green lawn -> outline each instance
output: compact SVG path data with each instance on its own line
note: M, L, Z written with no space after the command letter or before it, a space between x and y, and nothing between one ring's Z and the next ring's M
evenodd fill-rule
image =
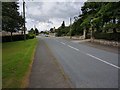
M27 81L27 79L29 75L28 75L30 71L30 66L32 63L33 58L34 56L35 48L37 43L37 39L29 39L31 40L21 41L11 42L3 43L2 46L2 71L3 69L2 74L2 87L5 88L22 88L26 87Z

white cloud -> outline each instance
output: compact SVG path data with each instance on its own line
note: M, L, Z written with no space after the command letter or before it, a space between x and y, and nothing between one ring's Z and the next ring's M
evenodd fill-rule
M61 25L62 21L65 21L65 24L68 25L69 25L69 18L71 17L73 18L74 16L78 16L81 11L80 10L80 9L83 4L83 2L75 2L79 0L66 0L66 3L65 1L63 2L49 2L51 1L46 2L46 0L41 0L38 2L36 2L36 0L33 1L35 2L30 1L32 2L26 2L26 21L27 21L26 25L28 29L29 31L29 29L34 27L34 24L39 30L40 31L44 30L48 30L53 27L59 28L58 27ZM19 12L22 12L22 3L20 0L20 8ZM71 2L68 2L69 1Z

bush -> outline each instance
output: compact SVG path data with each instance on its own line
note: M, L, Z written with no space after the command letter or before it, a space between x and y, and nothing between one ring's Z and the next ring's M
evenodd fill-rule
M32 39L36 37L36 35L31 33L29 34L27 34L27 39Z
M12 38L13 41L17 41L24 40L24 35L13 35ZM2 36L2 42L11 42L11 36Z
M120 33L95 33L93 34L96 40L97 39L103 39L107 40L120 41Z
M24 35L13 35L12 37L12 41L17 41L24 40ZM11 36L2 36L2 42L11 42ZM35 38L35 34L26 34L26 39L31 39Z

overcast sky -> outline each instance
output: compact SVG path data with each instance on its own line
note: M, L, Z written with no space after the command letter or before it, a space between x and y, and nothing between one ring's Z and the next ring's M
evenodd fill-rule
M58 2L57 0L51 0L53 1L47 0L49 1L45 0L36 0L32 1L34 0L29 1L31 0L26 0L26 22L27 20L26 26L29 31L32 28L37 27L39 31L42 31L49 30L49 29L54 27L57 28L60 26L63 21L65 21L65 25L68 26L69 24L69 20L70 16L72 19L74 16L78 16L81 12L80 10L83 5L86 0L80 0L80 2L77 0L70 0L68 1L62 0ZM22 8L23 4L22 6L22 0L19 0L19 5L20 7L19 12L21 13L23 12Z

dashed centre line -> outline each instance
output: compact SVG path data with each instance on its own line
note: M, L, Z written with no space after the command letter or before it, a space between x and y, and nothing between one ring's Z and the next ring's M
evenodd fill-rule
M85 54L87 55L100 61L107 64L116 68L120 69L120 67L117 66L108 62L101 59L97 57L87 53Z
M62 43L64 45L66 44L62 42L59 43Z
M75 50L79 51L80 50L69 45L66 45L69 47Z
M81 51L78 49L70 45L65 44L64 42L60 42L61 44L66 45L71 48L82 53L86 54L88 56L100 61L106 64L116 68L119 69L120 69L120 67L108 62L101 59L88 53L86 53L82 51ZM57 42L59 42L58 40Z

